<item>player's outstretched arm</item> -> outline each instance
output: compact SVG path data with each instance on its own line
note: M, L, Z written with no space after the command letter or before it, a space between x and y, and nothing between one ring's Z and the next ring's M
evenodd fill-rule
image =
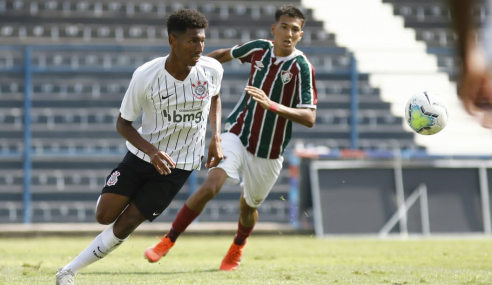
M472 8L474 0L467 1L457 0L448 0L451 13L451 18L454 30L458 36L456 48L462 64L460 73L458 93L464 104L465 109L471 114L475 114L476 110L474 106L474 102L480 91L481 86L484 81L487 74L486 70L487 68L485 59L481 53L475 38L476 30L473 25L472 12Z
M220 94L216 94L218 95L212 97L209 119L212 133L212 136L208 150L208 155L206 165L204 165L208 168L216 167L223 158L223 154L221 144L221 139L220 135L221 131L221 105Z
M471 43L475 42L475 33L476 31L473 23L472 14L472 8L475 1L473 0L469 0L465 1L461 0L448 0L449 8L450 6L452 24L458 36L457 46L459 54L459 56L463 59L467 57L465 56L469 50Z
M151 160L151 162L160 174L165 174L166 175L171 173L170 168L175 168L175 163L171 157L166 153L158 149L153 145L144 139L142 137L133 126L131 121L128 121L122 118L120 114L117 120L116 126L118 133L131 143L134 146L149 156Z
M466 110L471 114L480 117L482 121L482 125L491 128L492 112L492 76L490 62L488 64L485 54L477 42L476 37L477 30L474 23L472 13L472 8L476 1L448 0L451 12L453 26L458 36L457 46L457 50L462 63L459 81L458 94L463 103Z
M314 126L315 121L316 117L316 109L306 108L293 108L271 101L265 93L261 89L251 86L247 86L245 89L252 98L261 105L264 109L272 111L281 116L285 118L310 128Z
M218 49L208 54L207 56L211 57L217 60L221 63L227 62L233 59L232 55L231 54L231 48L228 48L224 49Z

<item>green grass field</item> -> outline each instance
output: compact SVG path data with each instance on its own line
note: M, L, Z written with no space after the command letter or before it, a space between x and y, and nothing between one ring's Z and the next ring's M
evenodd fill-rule
M158 263L150 264L143 259L143 250L157 240L151 237L133 236L117 250L102 260L82 270L76 278L76 285L87 284L392 284L492 284L492 239L396 240L354 239L318 239L307 236L254 236L250 238L240 269L235 272L219 272L218 267L233 237L183 236L169 254ZM55 284L54 274L56 270L67 263L89 244L92 238L46 237L34 238L0 238L0 284Z

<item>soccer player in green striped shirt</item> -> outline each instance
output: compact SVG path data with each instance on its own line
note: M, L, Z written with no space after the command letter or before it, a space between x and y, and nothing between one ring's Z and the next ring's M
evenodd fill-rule
M205 183L186 202L173 223L170 230L161 241L145 251L146 258L151 262L156 262L170 250L177 238L202 211L208 202L218 193L225 182L236 184L241 183L242 193L239 204L239 218L237 234L219 269L229 271L238 269L247 240L258 219L257 209L265 199L276 181L282 168L283 159L282 154L291 138L292 122L298 123L307 127L313 127L315 121L317 98L314 68L303 53L296 49L296 44L302 39L305 17L301 11L293 6L287 5L277 10L271 30L274 40L255 40L226 49L220 49L208 54L222 63L235 59L252 64L249 80L236 106L226 120L225 131L222 135L222 145L224 157L218 166L210 169Z

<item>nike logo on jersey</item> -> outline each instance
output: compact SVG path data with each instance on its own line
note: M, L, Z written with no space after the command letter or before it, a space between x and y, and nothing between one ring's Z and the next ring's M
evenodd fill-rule
M157 216L161 214L159 213L154 212L153 215L153 216Z
M164 100L174 95L174 94L174 93L167 96L162 96L163 101Z
M264 66L262 62L260 61L255 61L255 65L254 68L260 71L261 71L261 70Z

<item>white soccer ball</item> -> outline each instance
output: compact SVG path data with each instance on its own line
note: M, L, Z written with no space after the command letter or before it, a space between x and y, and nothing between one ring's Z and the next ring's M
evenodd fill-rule
M406 121L412 130L421 135L432 135L438 133L446 126L448 119L448 114L446 106L441 98L438 94L424 91L414 94L407 103L405 109L405 115Z

